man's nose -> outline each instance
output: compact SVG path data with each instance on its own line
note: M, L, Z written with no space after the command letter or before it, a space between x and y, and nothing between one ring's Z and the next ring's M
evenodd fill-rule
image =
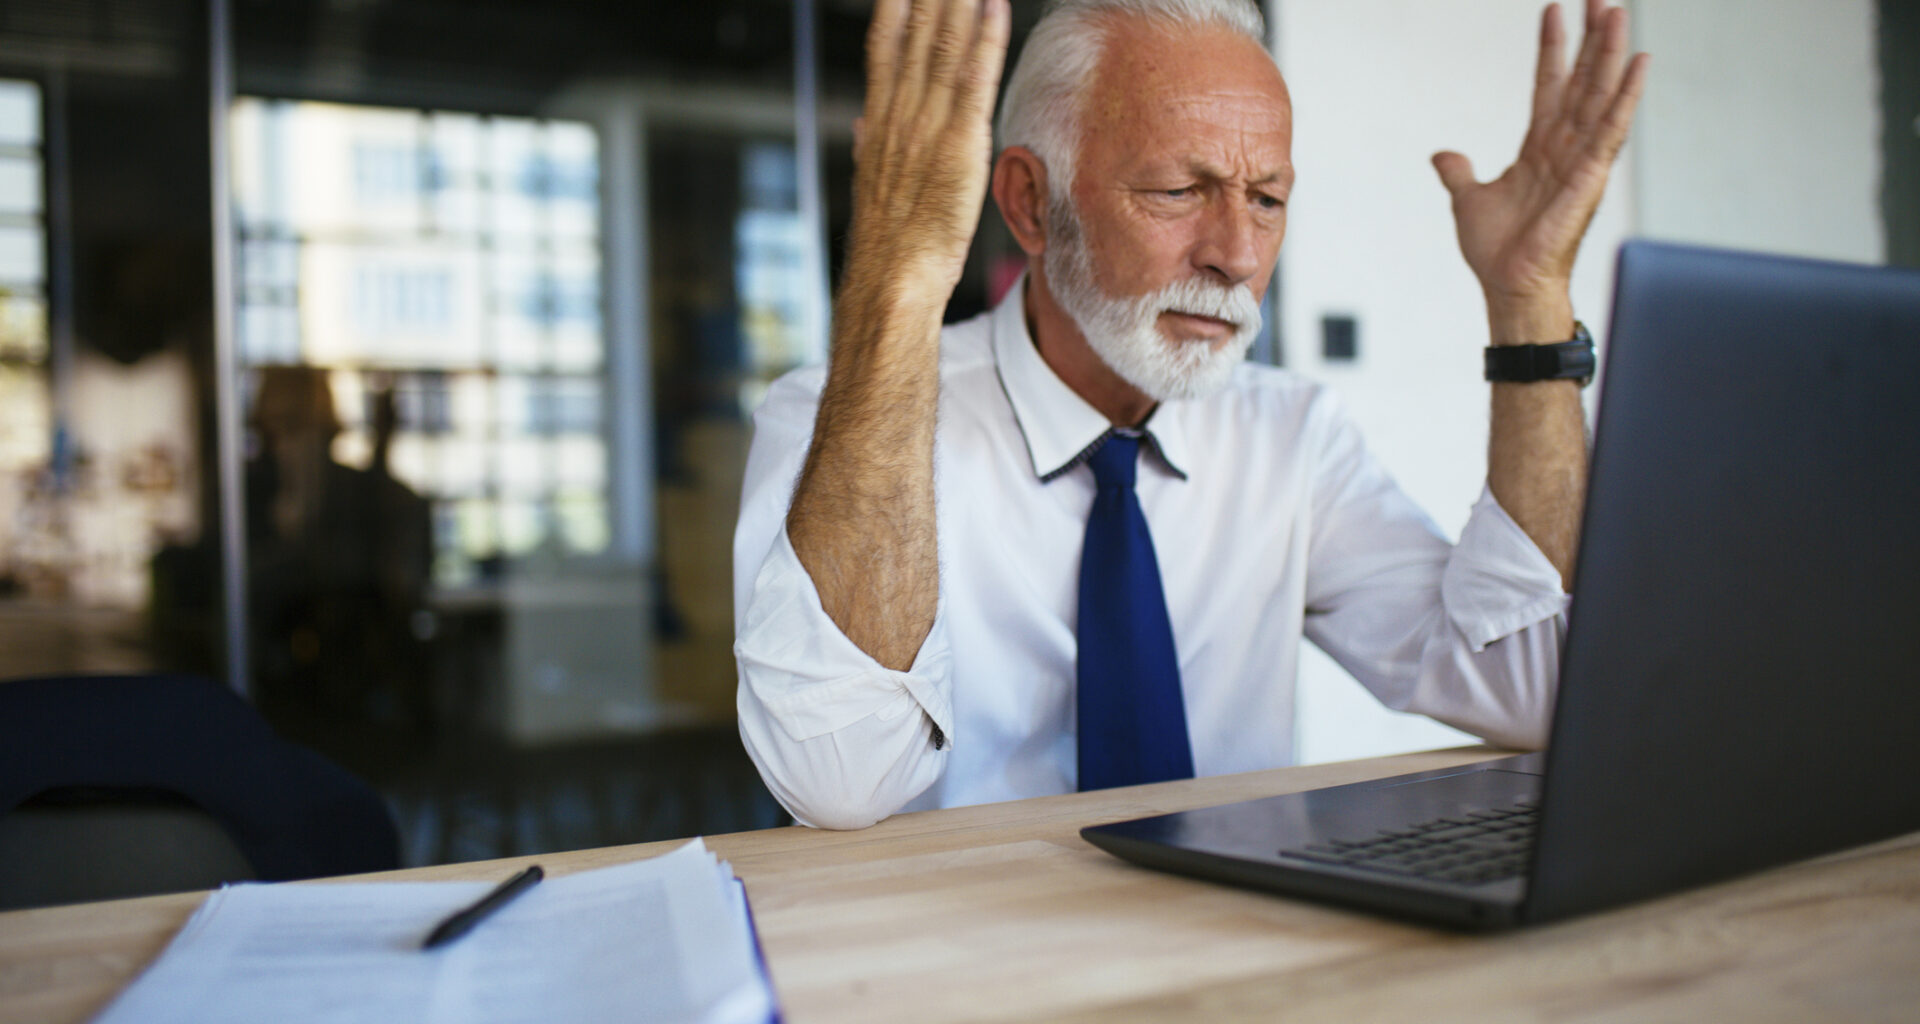
M1194 254L1194 264L1197 269L1216 277L1229 286L1248 282L1259 270L1259 250L1251 212L1244 203L1235 198L1223 198L1209 205Z

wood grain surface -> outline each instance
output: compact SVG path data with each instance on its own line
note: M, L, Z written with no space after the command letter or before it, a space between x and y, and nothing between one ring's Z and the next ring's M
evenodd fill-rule
M1078 838L1084 825L1472 762L1499 752L1467 748L897 816L859 833L782 829L708 837L708 844L745 878L779 999L789 1022L1262 1020L1685 1021L1920 1021L1920 834L1573 921L1492 936L1466 936L1150 872L1121 863ZM185 894L0 914L0 1023L84 1021L156 957L202 897ZM679 844L656 843L363 876L358 879L495 879L535 859L557 875L657 855Z

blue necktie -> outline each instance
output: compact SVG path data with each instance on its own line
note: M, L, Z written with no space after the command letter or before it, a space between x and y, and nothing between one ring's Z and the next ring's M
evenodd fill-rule
M1098 487L1086 529L1079 585L1077 681L1078 741L1078 787L1081 791L1191 777L1193 769L1174 643L1152 541L1134 487L1140 439L1112 433L1088 459Z

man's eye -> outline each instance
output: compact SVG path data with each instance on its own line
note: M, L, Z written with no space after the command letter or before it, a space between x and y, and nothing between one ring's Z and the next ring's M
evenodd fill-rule
M1261 195L1257 197L1256 202L1263 208L1272 210L1282 209L1285 205L1285 200L1278 197L1266 195Z
M1192 186L1184 186L1182 187L1172 188L1163 190L1164 194L1170 197L1185 197L1192 192Z

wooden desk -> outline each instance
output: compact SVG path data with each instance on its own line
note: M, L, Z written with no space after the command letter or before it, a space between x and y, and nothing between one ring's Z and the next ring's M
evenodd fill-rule
M708 844L746 879L779 998L793 1024L821 1021L1228 1020L1293 1021L1448 1020L1920 1021L1920 834L1605 914L1492 937L1463 936L1167 876L1126 865L1079 840L1082 825L1480 760L1494 752L1470 748L901 816L856 834L784 829L710 837ZM0 914L0 1022L78 1021L96 1010L158 954L201 897L187 894ZM550 872L564 873L662 853L678 844L662 843L541 856ZM533 858L404 871L389 877L492 879Z

